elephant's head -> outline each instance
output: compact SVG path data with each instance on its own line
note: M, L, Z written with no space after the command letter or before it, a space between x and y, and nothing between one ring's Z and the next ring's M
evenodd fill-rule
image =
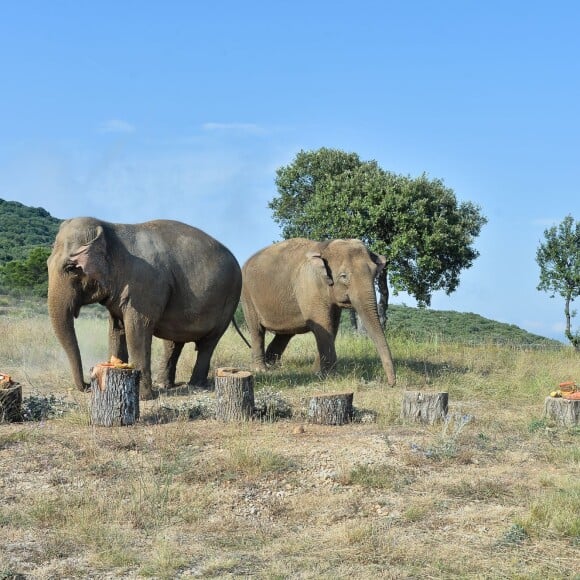
M107 257L107 244L105 231L101 222L91 218L77 218L62 223L54 244L52 252L47 261L49 282L48 295L48 309L55 334L67 353L76 386L83 391L87 388L84 382L80 353L74 327L74 318L78 317L82 305L103 301L108 295L109 264Z
M343 308L354 308L360 317L379 354L389 385L394 385L396 380L394 366L391 354L378 314L374 280L386 265L386 257L370 252L360 240L352 239L335 239L322 246L320 253L310 253L309 258L328 284L331 298L336 306Z

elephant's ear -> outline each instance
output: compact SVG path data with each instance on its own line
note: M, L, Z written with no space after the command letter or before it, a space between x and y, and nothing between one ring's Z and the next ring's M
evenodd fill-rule
M376 254L372 252L369 252L372 260L375 264L377 267L376 275L377 275L385 268L386 264L387 261L385 256Z
M99 225L96 229L96 236L90 241L72 252L69 257L69 263L81 269L86 276L102 282L106 277L107 268L106 249L106 240L102 226Z
M318 252L307 252L306 255L308 262L314 273L314 275L321 277L327 285L332 286L334 283L332 279L328 274L327 268L325 263L320 253Z

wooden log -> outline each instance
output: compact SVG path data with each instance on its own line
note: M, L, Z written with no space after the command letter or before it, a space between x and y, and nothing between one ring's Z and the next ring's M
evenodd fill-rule
M18 422L22 420L22 388L20 384L14 381L7 375L0 375L0 423Z
M116 368L112 366L99 364L91 369L91 393L90 416L91 424L102 426L121 426L132 425L139 417L140 412L139 403L139 393L140 371L130 368Z
M215 380L216 410L216 418L223 421L244 421L249 420L253 417L255 404L254 397L254 378L252 374L247 371L229 367L224 367L216 369Z
M448 410L448 392L440 392L406 391L403 398L401 415L403 418L418 422L430 424L445 420Z
M574 427L580 425L580 399L573 400L557 397L546 397L544 408L544 417L550 419L554 420L557 424L568 427Z
M351 422L354 414L353 405L353 392L348 393L328 394L323 394L311 397L308 410L308 419L313 423L327 425L342 425L346 423Z

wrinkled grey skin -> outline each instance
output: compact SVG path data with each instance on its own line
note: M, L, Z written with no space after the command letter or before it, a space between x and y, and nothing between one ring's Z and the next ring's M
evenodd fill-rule
M81 390L86 390L80 353L73 323L83 305L101 302L109 312L109 354L131 363L141 371L140 393L142 400L154 397L151 374L151 348L153 335L164 340L164 358L160 379L161 385L167 388L174 386L177 361L185 342L196 342L197 357L189 385L202 386L206 383L212 355L217 344L233 317L241 293L241 272L238 262L226 247L200 230L176 221L160 220L133 225L107 223L88 216L63 221L47 262L49 278L48 309L55 333L67 354L76 386Z
M243 266L242 306L251 337L253 365L258 370L264 370L281 357L292 336L311 331L315 336L318 352L314 367L315 371L328 372L336 365L335 339L337 335L342 308L355 308L378 351L389 385L394 385L396 380L392 357L379 320L374 283L375 276L385 267L385 257L370 253L361 241L353 239L316 242L301 238L294 238L270 246L256 253ZM275 335L265 352L265 331L272 331Z

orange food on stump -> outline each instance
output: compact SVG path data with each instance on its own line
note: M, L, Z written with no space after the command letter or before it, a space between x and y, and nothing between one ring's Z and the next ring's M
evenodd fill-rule
M128 369L132 369L135 367L131 364L125 363L120 359L114 356L111 356L108 362L99 363L99 366L104 367L113 368Z
M563 393L562 398L569 400L580 400L580 391L576 391L578 392L567 393Z

